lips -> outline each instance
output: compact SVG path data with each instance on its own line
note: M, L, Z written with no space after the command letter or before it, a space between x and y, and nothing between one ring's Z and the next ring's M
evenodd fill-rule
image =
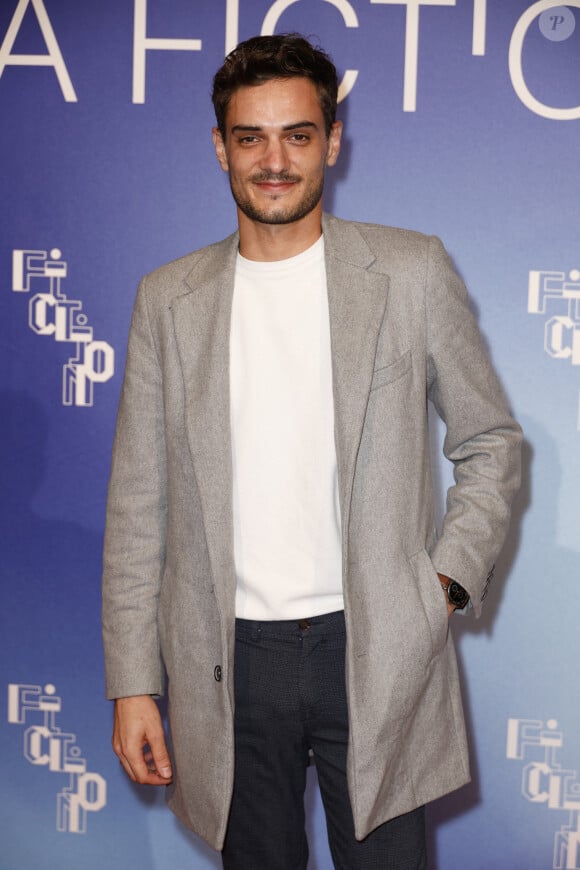
M264 174L255 175L251 180L255 186L259 188L262 192L272 195L281 194L287 192L297 183L301 180L299 176Z
M269 194L280 194L286 192L292 188L296 182L292 181L277 182L269 181L263 182L255 182L256 186L262 191Z

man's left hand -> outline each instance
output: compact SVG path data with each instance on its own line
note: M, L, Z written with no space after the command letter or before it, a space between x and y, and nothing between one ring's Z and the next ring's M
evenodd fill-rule
M442 592L445 596L447 605L448 617L450 617L454 612L456 608L449 601L446 592L442 587ZM445 575L439 574L438 575L441 583L446 585L450 582L450 578Z

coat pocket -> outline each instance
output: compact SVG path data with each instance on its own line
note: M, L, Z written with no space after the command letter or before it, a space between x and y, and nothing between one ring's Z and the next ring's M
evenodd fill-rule
M375 369L371 384L371 390L385 386L399 379L411 369L411 351L409 350L393 362L385 366Z
M417 581L419 593L431 632L431 636L433 655L438 655L446 645L449 629L449 620L445 595L441 587L437 573L426 550L422 549L409 558L410 563Z

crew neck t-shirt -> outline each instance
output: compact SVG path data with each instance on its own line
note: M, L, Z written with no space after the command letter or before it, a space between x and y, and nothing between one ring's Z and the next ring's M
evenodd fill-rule
M297 256L280 261L253 261L237 256L230 338L230 397L232 438L234 546L236 577L236 617L258 620L298 619L343 609L340 517L334 427L330 335L323 236L312 246Z

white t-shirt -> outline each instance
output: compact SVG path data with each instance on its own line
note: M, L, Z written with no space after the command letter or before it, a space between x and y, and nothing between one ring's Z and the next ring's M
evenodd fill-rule
M231 421L232 428L234 544L237 582L236 616L258 620L297 619L343 609L340 518L335 444L329 320L323 236L313 246L295 257L274 262L249 261L238 254L232 313L230 345Z

